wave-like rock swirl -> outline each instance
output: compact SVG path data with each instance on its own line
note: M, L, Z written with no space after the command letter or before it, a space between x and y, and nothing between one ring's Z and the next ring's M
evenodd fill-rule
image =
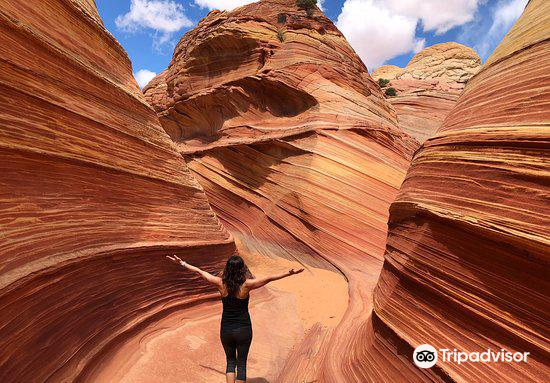
M379 275L385 245L389 204L394 200L416 145L415 141L398 129L395 114L364 65L334 25L317 9L311 17L295 7L295 0L265 0L227 12L212 12L180 40L169 67L145 88L146 98L155 108L165 129L188 160L189 166L205 190L215 211L236 239L241 253L259 255L263 262L276 258L298 261L310 268L324 268L343 274L349 283L349 304L338 326L312 326L300 344L296 344L277 380L288 382L311 381L333 382L360 381L364 375L353 367L366 350L363 335L367 333L372 305L372 291ZM319 283L311 288L317 295L329 300L331 286ZM278 344L272 343L270 350L281 354ZM315 321L324 322L319 311ZM271 326L278 326L274 315ZM345 305L347 300L331 303Z
M375 291L374 321L394 336L376 337L373 348L385 351L388 362L409 357L412 349L427 342L436 348L472 352L496 351L529 352L528 362L456 363L439 361L432 370L424 370L424 376L434 381L479 382L547 382L550 375L549 349L550 307L548 302L550 238L549 204L550 192L550 109L550 3L542 0L531 0L522 15L477 75L469 81L456 106L447 117L436 136L427 140L416 155L398 196L390 211L389 232L384 267ZM390 344L403 344L402 353Z
M0 214L0 382L60 382L82 380L99 364L103 356L149 321L179 307L199 301L210 293L196 279L176 271L163 257L168 252L184 255L191 261L210 269L217 268L234 247L232 239L210 208L203 190L192 176L133 79L129 59L119 44L104 28L92 1L51 0L46 2L8 1L0 1Z

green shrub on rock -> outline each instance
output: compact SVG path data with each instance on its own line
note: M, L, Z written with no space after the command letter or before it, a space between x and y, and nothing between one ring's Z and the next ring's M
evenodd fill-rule
M314 9L317 4L317 0L296 0L296 4L298 8L306 10L307 15L311 17L313 14Z
M378 81L379 86L382 88L386 87L389 84L390 80L388 79L379 78Z
M277 30L277 35L278 39L281 43L284 42L285 38L284 33L284 31L280 29Z
M391 97L395 97L397 94L396 89L392 87L388 88L387 88L385 92L386 95Z

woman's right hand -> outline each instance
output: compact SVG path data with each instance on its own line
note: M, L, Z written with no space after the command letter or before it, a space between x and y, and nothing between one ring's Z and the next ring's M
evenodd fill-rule
M185 262L180 259L177 255L173 255L172 257L170 256L166 256L169 260L177 264L185 267Z

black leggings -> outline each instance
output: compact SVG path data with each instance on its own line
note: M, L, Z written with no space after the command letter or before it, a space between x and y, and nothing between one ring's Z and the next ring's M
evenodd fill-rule
M246 368L247 358L252 339L252 329L249 325L244 327L232 328L221 328L220 335L221 340L226 356L227 364L226 373L236 372L234 371L237 366L237 372L236 379L239 380L246 381Z

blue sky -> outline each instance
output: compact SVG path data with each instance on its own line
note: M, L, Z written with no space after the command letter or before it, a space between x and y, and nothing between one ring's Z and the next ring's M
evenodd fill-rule
M382 64L405 66L412 56L424 47L443 42L456 41L473 47L485 61L524 9L527 0L325 0L320 2L324 12L340 29L371 71ZM170 62L175 44L186 31L192 28L212 9L229 9L254 1L246 0L94 0L106 27L118 40L127 51L132 61L134 73L139 84L143 86L156 74L165 69Z

